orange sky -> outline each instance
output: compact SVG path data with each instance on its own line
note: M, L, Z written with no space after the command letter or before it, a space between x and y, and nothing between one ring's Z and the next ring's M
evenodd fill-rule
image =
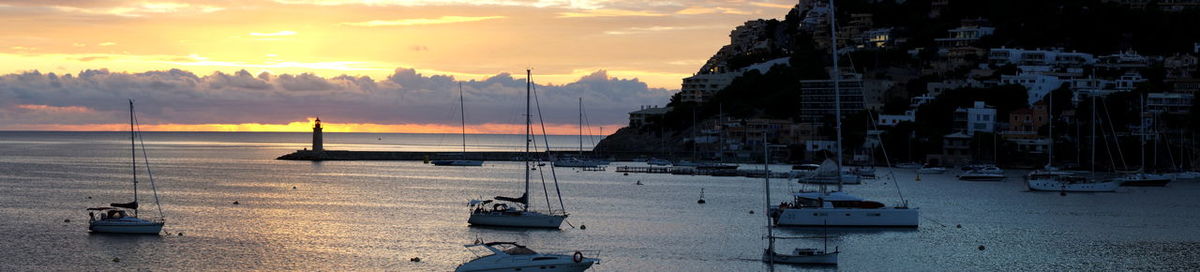
M0 2L0 75L35 70L45 73L76 74L88 68L131 73L177 68L201 75L242 70L255 74L311 73L328 78L343 74L385 79L399 67L417 69L425 75L451 75L457 80L483 79L501 73L519 74L526 68L536 68L540 84L565 84L602 69L612 78L637 79L654 88L678 89L682 78L692 74L721 46L728 43L729 30L747 20L782 17L796 1L696 0L663 1L605 0L389 0L277 0L273 1L191 0L17 0ZM292 121L303 117L295 116L288 120L275 120L265 124L160 124L156 130L294 130ZM354 131L440 131L445 129L435 124L345 124ZM120 121L89 126L50 123L0 127L14 129L41 127L74 130L95 130ZM479 132L495 131L499 125L474 125ZM612 125L621 120L605 120Z
M142 125L138 127L143 131L201 131L224 132L312 132L314 117L304 122L298 121L285 124L265 124L253 123L231 124L164 124ZM323 132L396 133L461 133L463 129L459 126L438 124L381 124L359 123L335 123L323 122ZM129 131L129 124L89 124L75 125L53 124L13 125L9 130L56 131ZM484 124L466 126L466 134L522 134L524 125L504 124ZM574 125L547 125L546 134L557 135L579 135L579 127ZM614 126L597 126L585 128L584 135L598 135L611 133L618 127ZM541 127L535 125L535 134L541 134Z

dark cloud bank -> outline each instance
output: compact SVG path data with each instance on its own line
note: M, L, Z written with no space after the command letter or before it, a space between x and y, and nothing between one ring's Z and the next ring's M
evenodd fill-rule
M334 123L378 123L382 124L427 123L458 124L457 94L460 81L465 94L468 123L521 123L525 94L524 75L499 74L483 80L459 81L450 76L425 76L412 69L400 68L385 79L378 80L367 77L343 76L326 78L310 74L254 75L244 70L229 74L218 72L203 77L178 69L137 73L116 73L105 70L86 70L77 75L30 72L0 76L0 126L34 124L96 124L125 122L125 99L136 99L144 123L206 124L211 123L286 123L317 115ZM610 79L603 70L564 85L537 85L537 91L547 123L574 124L578 118L577 99L582 96L591 124L624 124L627 112L645 104L664 104L672 93L668 90L651 88L636 79ZM38 110L17 105L47 105L57 107L87 107L91 112Z

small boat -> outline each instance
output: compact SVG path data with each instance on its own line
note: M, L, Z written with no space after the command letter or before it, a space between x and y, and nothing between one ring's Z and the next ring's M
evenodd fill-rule
M917 173L922 174L943 174L947 172L948 171L946 168L942 167L937 167L928 165L924 165L919 170L918 168Z
M1200 172L1190 171L1184 171L1180 172L1176 172L1168 173L1163 174L1166 175L1177 181L1195 181L1200 180Z
M959 175L958 179L965 181L1000 181L1005 179L1004 170L994 166L982 166L984 167L975 168Z
M1121 182L1120 186L1139 187L1164 187L1172 180L1170 176L1156 174L1144 173L1136 173L1116 178Z
M924 166L920 163L912 162L904 162L902 163L898 163L894 166L900 169L918 169Z
M137 123L134 114L133 100L129 100L130 112L130 133L132 157L133 175L133 201L126 203L111 203L109 207L86 208L89 212L89 231L95 233L142 234L159 234L164 224L161 207L159 206L159 220L146 220L139 217L139 208L137 172L137 146L135 141L140 138L140 134L135 128ZM155 191L154 180L152 174L149 170L149 162L146 158L145 163L151 187ZM158 204L157 191L154 192L156 206ZM143 143L143 157L147 154ZM98 218L94 212L100 212Z
M971 170L957 176L959 180L968 181L1001 181L1006 178L1004 174L985 173L977 170Z
M576 272L585 271L591 268L594 264L598 264L601 260L597 258L585 257L581 251L575 251L572 255L538 253L522 245L512 242L491 242L465 245L466 248L484 248L490 253L476 258L460 265L454 270L458 272L510 271Z
M588 160L571 157L573 158L565 158L553 161L552 164L556 167L598 167L604 164L598 161Z
M763 260L771 264L777 263L788 264L808 264L831 265L837 265L839 252L836 247L833 252L828 252L828 235L822 237L825 241L825 247L822 251L814 248L795 248L791 254L776 253L775 249L776 245L775 240L781 237L774 236L774 219L772 215L770 181L770 175L763 175L766 202L765 211L764 215L767 222L768 234L767 236L769 240L768 246L764 251L764 258ZM768 164L770 156L764 151L764 161L762 171L769 173L769 168ZM765 139L763 144L766 145ZM763 150L770 150L766 148Z
M875 168L871 167L854 167L849 169L849 173L856 175L863 178L875 178L876 176L875 172Z
M1091 180L1085 177L1072 175L1064 172L1051 172L1047 171L1036 175L1031 174L1026 181L1029 191L1075 192L1115 192L1117 188L1121 185L1121 181L1117 180L1099 181Z

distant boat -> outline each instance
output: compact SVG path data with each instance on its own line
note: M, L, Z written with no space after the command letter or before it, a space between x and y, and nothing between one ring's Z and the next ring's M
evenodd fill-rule
M482 166L484 161L478 160L472 160L466 159L467 154L466 143L465 118L465 105L463 95L462 86L460 82L459 86L460 102L460 116L462 132L462 159L434 160L429 163L438 166Z
M472 225L531 228L559 228L568 215L564 210L540 212L530 210L529 195L529 189L532 165L530 159L532 155L530 148L532 141L532 123L529 97L530 97L532 84L531 77L531 72L527 70L527 85L525 142L525 154L522 158L524 162L524 193L518 198L497 196L490 200L472 200L467 203L471 213L467 223ZM559 193L560 207L562 206L561 195ZM557 189L557 181L555 177L555 186Z
M587 271L593 264L598 264L601 260L597 258L585 257L582 252L576 251L571 255L538 253L522 245L512 242L492 242L488 243L464 245L468 248L481 247L488 250L490 254L478 257L460 265L454 270L458 272L528 271L569 272Z
M152 190L154 190L155 203L159 210L159 220L146 220L139 217L139 208L137 172L137 148L136 141L140 136L140 132L136 129L137 123L132 99L129 103L130 111L130 130L133 183L133 201L126 203L111 203L109 207L88 208L89 214L89 231L96 233L145 234L159 234L164 224L161 207L159 203L152 173L149 169L148 160L143 143L142 152ZM94 212L100 212L98 219Z
M793 170L812 171L817 170L821 166L820 164L806 163L805 164L801 164L793 165L792 168Z
M1027 187L1030 191L1070 192L1115 192L1117 188L1121 185L1121 182L1116 180L1100 181L1093 180L1086 177L1074 175L1066 172L1059 172L1045 171L1038 173L1031 173L1026 181Z
M1121 181L1121 186L1142 187L1165 187L1172 179L1172 177L1167 175L1155 174L1139 172L1140 173L1135 173L1116 178L1116 180Z
M1006 178L1004 170L994 166L987 165L973 168L958 176L958 179L965 181L1001 181Z
M739 165L732 164L712 163L705 163L694 166L696 169L703 170L735 170L739 168Z
M927 165L923 165L919 170L918 168L917 173L922 174L943 174L947 172L948 171L946 168Z
M605 164L599 161L589 160L579 158L571 157L565 157L556 160L552 162L553 166L558 167L581 167L585 168L594 167L598 167Z
M922 163L910 162L904 162L902 163L898 163L894 166L897 168L904 169L918 169L922 167Z

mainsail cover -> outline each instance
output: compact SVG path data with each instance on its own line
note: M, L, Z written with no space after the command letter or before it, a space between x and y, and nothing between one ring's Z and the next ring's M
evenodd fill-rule
M111 203L110 205L113 207L121 208L138 209L139 206L137 201L132 201L134 202L124 203Z
M518 198L514 198L501 196L496 196L494 199L502 201L506 201L510 202L519 203L526 205L528 204L528 197L527 193L522 195L522 196Z

